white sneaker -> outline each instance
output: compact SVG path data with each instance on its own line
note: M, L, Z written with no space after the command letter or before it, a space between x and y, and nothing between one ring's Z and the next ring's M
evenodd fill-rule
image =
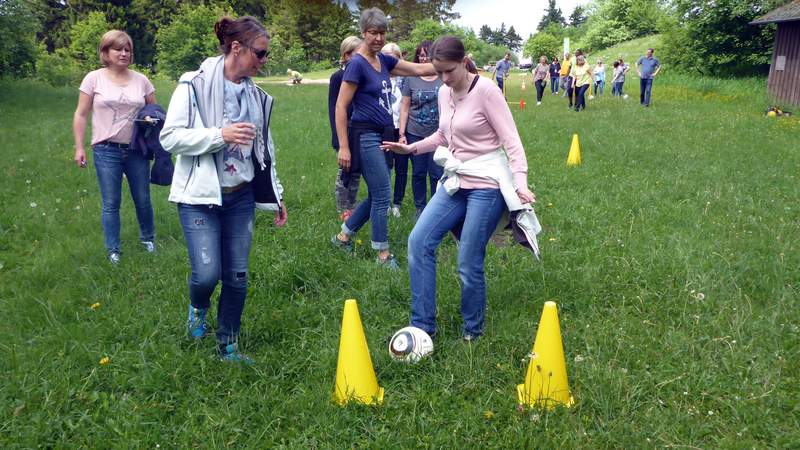
M154 253L156 249L153 241L141 241L141 243L144 247L147 252L150 253Z
M398 218L401 216L399 206L395 205L391 207L390 207L388 212L393 216L393 217Z
M121 254L118 252L112 252L110 253L109 254L109 260L112 265L118 265L121 259Z
M541 102L537 102L537 106L540 106L541 104Z

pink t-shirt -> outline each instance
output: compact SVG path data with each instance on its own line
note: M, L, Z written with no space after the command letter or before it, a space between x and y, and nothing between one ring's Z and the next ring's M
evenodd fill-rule
M128 82L123 86L118 85L111 81L106 74L107 69L102 68L86 74L80 86L80 91L92 97L92 132L91 145L107 140L122 143L130 143L133 130L133 121L137 113L145 104L145 97L156 91L146 76L134 71L129 71L131 76Z
M440 88L438 101L440 112L439 128L434 134L416 144L418 154L434 151L438 146L448 147L455 157L463 162L495 151L502 146L507 154L514 181L515 188L527 187L527 175L528 167L525 153L513 117L502 93L494 83L487 79L479 76L474 88L455 106L451 88L444 86ZM460 175L460 187L465 189L494 188L499 187L495 182L487 179Z

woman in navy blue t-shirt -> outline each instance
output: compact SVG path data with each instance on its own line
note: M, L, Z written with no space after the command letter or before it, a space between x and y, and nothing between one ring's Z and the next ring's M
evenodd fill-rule
M345 172L361 172L368 188L368 196L342 225L340 232L331 239L333 245L346 251L352 251L352 237L371 219L371 247L378 251L377 261L380 265L396 270L400 267L389 250L387 210L390 202L391 185L388 167L380 143L385 140L392 140L395 131L392 113L390 76L425 76L437 74L432 64L415 64L382 54L388 22L383 12L375 7L362 12L360 22L363 41L346 68L336 107L336 129L339 140L338 162ZM353 109L352 116L347 117L347 109L352 103Z

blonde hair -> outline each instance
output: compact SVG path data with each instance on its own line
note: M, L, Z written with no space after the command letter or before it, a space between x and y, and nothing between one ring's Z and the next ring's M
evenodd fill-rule
M388 43L382 48L381 53L390 55L402 60L402 53L400 47L395 43L391 42Z
M109 30L101 38L98 50L98 55L103 67L108 66L111 62L108 56L108 52L110 48L121 49L128 45L131 54L130 58L130 62L133 63L133 42L130 36L126 32L118 30Z
M341 42L340 49L340 62L343 61L346 54L354 52L362 43L362 39L356 36L348 36Z
M576 58L576 64L580 65L585 64L586 60L584 56L582 55L578 55Z

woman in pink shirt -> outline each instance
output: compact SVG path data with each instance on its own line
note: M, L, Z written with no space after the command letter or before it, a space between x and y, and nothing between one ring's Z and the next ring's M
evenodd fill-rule
M486 297L484 262L487 244L507 206L498 183L484 176L472 175L458 175L458 190L451 194L441 186L422 213L408 239L408 259L412 298L411 325L422 329L432 336L436 334L436 250L446 233L451 231L460 236L458 267L461 283L461 309L463 320L462 338L467 341L475 340L483 334ZM384 142L383 149L415 154L431 152L440 146L446 147L454 158L467 165L472 160L500 155L510 168L512 182L520 201L525 204L534 201L534 196L527 186L527 160L513 118L501 91L489 80L479 76L470 65L462 42L456 37L449 36L438 39L431 50L431 60L445 87L440 88L439 99L440 118L438 131L422 141L410 145L390 142Z
M154 252L154 221L149 188L149 161L141 154L130 150L134 119L138 111L146 104L155 103L154 88L147 77L128 68L133 58L133 44L129 35L123 31L112 30L103 34L99 47L99 54L103 67L87 74L81 83L78 103L73 120L73 130L75 146L74 159L79 168L86 168L86 152L84 146L84 137L88 114L92 114L92 138L93 160L99 183L102 201L102 214L101 218L107 252L111 264L118 264L121 253L119 210L121 201L122 175L126 175L140 228L140 241L147 252Z

